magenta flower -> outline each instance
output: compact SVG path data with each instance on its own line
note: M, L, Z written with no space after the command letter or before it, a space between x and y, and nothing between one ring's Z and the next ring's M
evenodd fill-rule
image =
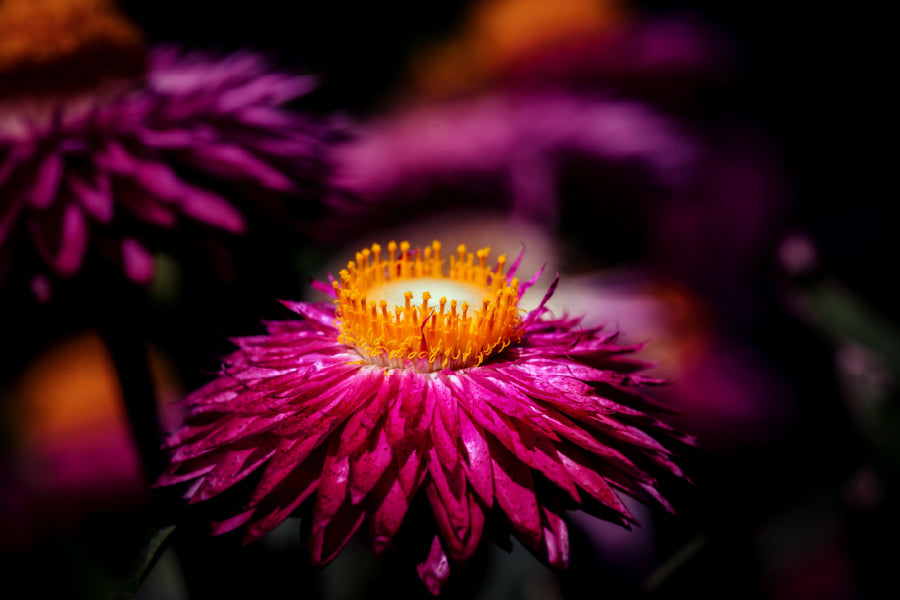
M48 269L52 278L67 278L79 272L91 250L121 266L129 280L145 285L153 278L152 250L165 247L174 231L187 240L212 232L243 233L250 204L272 204L282 221L300 210L289 210L279 203L289 197L302 205L325 173L323 149L331 128L285 106L313 88L313 77L274 71L263 57L246 51L221 57L160 47L150 51L146 72L134 80L84 91L46 96L17 96L2 106L0 118L0 265L33 257L39 258L33 285L47 279L42 270Z
M669 507L657 489L656 471L682 476L669 451L657 438L688 440L650 414L655 407L637 390L661 381L638 373L647 365L630 356L640 347L616 343L617 334L579 327L579 319L551 317L544 305L555 287L555 282L539 306L525 315L516 304L541 273L521 285L515 275L518 259L504 274L505 255L490 266L487 248L473 255L462 246L446 261L439 243L417 251L392 242L385 257L377 244L362 251L333 284L335 304L284 302L301 319L266 323L267 334L235 339L238 350L225 358L220 376L187 397L188 421L167 440L172 463L156 485L190 484L184 497L195 504L232 489L241 500L228 503L211 530L215 535L242 528L245 543L262 537L303 505L311 510L309 549L315 564L330 562L365 522L376 554L384 551L398 532L414 497L424 490L436 527L430 553L418 567L419 576L435 595L449 575L450 564L464 564L479 546L491 508L498 507L512 531L534 554L556 569L567 566L569 549L564 509L576 507L627 526L634 519L618 496L622 493ZM317 290L332 291L318 281Z

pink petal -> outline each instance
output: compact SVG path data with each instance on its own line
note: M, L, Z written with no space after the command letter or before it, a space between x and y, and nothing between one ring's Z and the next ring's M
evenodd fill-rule
M245 229L244 220L241 214L229 204L226 200L219 196L196 188L189 188L185 186L186 193L183 197L181 203L181 209L187 215L207 224L212 225L233 233L243 233Z
M129 279L141 285L148 285L152 281L154 273L154 260L152 254L145 249L138 241L132 238L126 238L122 240L121 249L121 255L125 272Z
M551 566L558 569L564 569L568 567L569 555L569 541L567 525L557 511L551 509L545 505L541 505L541 517L543 528L544 549L546 553L546 559Z
M280 443L276 452L267 465L251 498L250 503L253 504L260 501L269 494L291 473L300 465L305 463L317 449L322 449L321 443L332 431L325 430L300 438L285 439Z
M57 151L46 156L35 171L33 184L30 191L30 205L34 208L39 210L47 208L56 199L63 174L63 158Z
M528 547L535 549L540 545L542 533L540 516L531 473L529 468L523 464L499 444L488 438L490 450L495 492L498 504L507 515L516 531Z
M294 186L293 182L274 167L266 163L245 149L233 144L219 143L192 146L184 157L185 161L204 170L227 179L250 178L263 186L274 190L286 192L293 190Z
M428 470L431 475L431 487L433 495L432 504L440 503L446 511L449 519L453 526L453 532L456 538L463 538L469 526L468 499L465 476L459 463L442 463L435 448L429 449L427 462Z
M571 445L567 445L557 450L564 466L579 486L604 505L614 510L630 521L634 522L634 518L607 482L601 475L591 468L591 460L580 451Z
M417 573L432 595L438 596L442 587L449 578L450 572L449 561L441 546L438 536L435 536L433 540L429 554L426 560L417 566Z
M113 196L123 209L130 213L140 220L153 225L171 229L177 225L177 213L171 205L165 204L156 196L126 179L116 178L112 183Z
M268 493L256 506L254 513L254 522L247 526L243 539L244 543L257 539L271 531L292 514L318 487L324 452L315 455L307 462L295 466L294 470L285 478L281 481L281 485Z
M398 398L390 408L385 426L389 442L393 447L403 444L415 427L415 423L423 405L429 404L424 400L425 383L424 378L417 373L402 370Z
M336 515L342 504L348 501L348 482L350 467L349 456L338 456L339 436L333 436L329 445L320 479L319 489L313 511L312 531L325 527L332 518Z
M385 476L376 488L372 495L374 499L374 513L370 521L370 536L373 548L378 556L387 548L389 543L396 535L409 508L410 497L403 489L398 480Z
M458 415L460 426L460 433L462 442L466 450L468 467L467 471L469 481L476 492L488 508L492 507L494 492L491 465L491 454L482 429L472 421L464 411L460 410Z
M484 512L474 494L466 494L463 500L465 515L464 523L452 518L447 507L446 496L441 493L433 481L426 484L425 490L431 506L439 531L451 557L459 564L463 564L474 554L480 543L485 521Z
M96 174L97 186L93 187L75 174L71 173L66 178L74 196L89 215L101 223L107 223L112 219L114 211L114 205L109 178L104 174L100 173Z
M388 443L386 434L381 427L372 432L366 444L355 450L351 458L350 479L350 494L352 503L357 504L363 500L376 485L391 462L392 457L390 444Z
M399 381L399 376L393 370L380 377L379 389L373 398L351 416L342 433L341 455L355 451L367 438L387 409L391 401L396 398Z
M33 241L38 251L60 276L67 277L75 273L80 266L87 248L88 236L88 227L83 213L79 207L73 203L67 203L63 206L55 205L28 222Z
M248 522L254 513L254 509L250 508L222 521L213 522L211 528L211 535L220 535L234 530Z
M182 182L171 168L163 163L136 157L119 144L109 143L97 157L98 164L121 177L130 179L143 188L146 202L157 204L162 199L178 205L183 213L205 223L236 233L244 232L243 217L231 205L218 195ZM145 213L157 215L161 215L161 207L156 207L152 214L150 207L139 208L131 201L131 209L138 214Z
M275 451L275 447L267 448L250 447L242 449L230 449L225 452L220 459L216 461L214 469L202 478L202 484L194 493L190 499L191 503L208 499L220 493L243 479L256 469L264 462L270 458Z
M339 511L327 526L312 531L309 540L309 548L312 561L315 566L322 566L329 562L343 549L362 524L366 516L366 512L360 507L345 502Z
M447 424L447 420L443 417L444 411L440 410L440 403L439 408L433 416L430 433L430 437L436 451L444 463L449 464L457 463L460 459L458 448L458 416L457 419L456 435L451 433Z

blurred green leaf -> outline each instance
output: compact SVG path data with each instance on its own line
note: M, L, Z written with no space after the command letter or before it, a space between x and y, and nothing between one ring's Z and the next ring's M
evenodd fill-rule
M170 525L162 528L153 533L148 542L142 550L129 576L126 580L117 596L117 600L131 600L135 596L144 580L167 547L171 536L175 529L175 525Z
M835 341L844 343L851 342L864 346L885 359L895 369L900 368L900 330L896 325L872 310L858 297L839 283L826 276L821 276L813 283L795 287L791 292L796 307L802 316Z

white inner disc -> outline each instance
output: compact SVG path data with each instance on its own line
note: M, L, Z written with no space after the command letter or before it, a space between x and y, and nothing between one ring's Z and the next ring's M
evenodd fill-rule
M376 303L382 299L386 301L390 310L395 306L405 307L405 292L410 291L414 294L410 304L416 306L422 304L422 292L428 291L431 295L429 306L437 308L441 297L447 297L447 311L452 300L456 300L460 311L464 301L471 306L470 310L481 309L483 299L489 296L488 292L477 286L449 279L427 278L418 279L407 279L391 281L371 289L366 294L368 304Z

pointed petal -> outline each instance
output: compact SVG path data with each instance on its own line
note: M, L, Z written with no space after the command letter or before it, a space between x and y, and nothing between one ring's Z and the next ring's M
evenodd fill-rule
M50 206L57 197L63 175L64 160L60 152L53 152L44 157L34 173L34 178L30 193L30 205L36 209L41 210Z
M222 197L200 189L184 186L184 195L181 202L181 209L186 215L210 225L218 227L232 233L244 233L245 227L243 216Z
M328 525L312 532L309 539L309 549L313 565L322 566L329 562L343 549L362 524L366 516L366 512L361 507L352 505L348 502L343 504L338 512Z
M271 531L292 514L318 487L324 452L318 452L309 461L296 465L292 472L282 480L278 486L265 495L262 501L255 505L253 516L254 521L246 527L243 542L247 543L263 536Z
M542 552L551 566L557 569L564 569L568 567L569 555L569 541L567 525L559 513L558 509L553 509L542 503L541 508L541 519L543 530L544 547Z
M458 414L459 419L461 440L466 451L467 459L467 469L468 479L473 488L488 508L492 507L494 492L491 465L491 454L482 429L472 421L465 411L460 410Z
M114 212L114 203L109 180L105 173L95 173L96 186L92 186L74 173L70 173L67 177L67 182L75 198L90 216L100 223L107 223L112 219Z
M337 513L343 503L349 502L348 494L349 464L349 455L339 456L338 452L340 441L339 435L334 435L331 439L324 463L317 495L312 517L312 530L315 531L326 526Z
M89 231L83 212L75 203L66 203L61 205L57 203L46 210L35 215L28 223L35 246L42 256L61 277L71 276L80 268L87 246Z
M541 542L542 533L539 507L535 493L531 470L511 454L498 442L488 438L491 455L491 461L495 493L499 505L509 518L513 527L525 544L535 550Z
M432 595L438 596L442 587L448 579L450 574L449 560L443 550L438 536L435 536L433 540L429 554L426 560L417 566L417 573Z
M388 443L386 434L383 429L379 427L370 435L366 444L355 450L351 458L350 479L350 488L351 502L356 504L362 501L376 485L391 462L392 457L390 444Z
M219 142L210 144L192 146L184 158L189 163L210 173L232 180L244 178L253 180L260 185L277 191L288 192L294 190L294 184L288 177L247 150L236 145Z
M154 273L154 264L153 255L136 240L132 238L124 238L121 244L121 253L124 271L129 279L141 285L149 285L152 281Z
M220 493L243 479L256 469L264 462L270 458L275 451L275 448L260 448L254 446L247 448L226 450L215 463L215 468L202 478L202 484L194 492L190 499L191 503L208 499Z

